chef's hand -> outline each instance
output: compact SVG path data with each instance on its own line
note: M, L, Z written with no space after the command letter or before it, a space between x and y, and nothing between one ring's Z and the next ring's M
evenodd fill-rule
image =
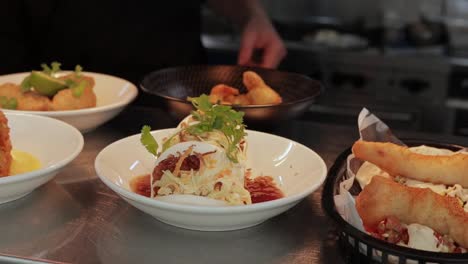
M238 55L238 64L252 66L258 66L268 68L276 68L287 53L287 51L283 42L266 16L255 16L248 20L248 21L243 28L241 38L240 49ZM259 52L259 57L257 58L257 52Z

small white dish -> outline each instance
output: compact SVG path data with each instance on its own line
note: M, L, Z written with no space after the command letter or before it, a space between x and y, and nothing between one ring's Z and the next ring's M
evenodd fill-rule
M154 157L146 151L139 141L140 135L131 136L110 144L99 153L95 161L95 168L98 175L105 184L133 206L168 224L184 228L203 231L223 231L240 229L250 227L261 223L287 210L295 205L320 187L326 176L327 170L326 165L320 156L310 149L296 142L282 137L255 131L247 130L247 168L252 168L252 176L267 175L272 176L277 184L285 194L284 198L266 202L249 205L229 206L205 206L176 203L153 199L134 193L130 190L129 183L133 177L150 173L155 163ZM151 132L153 136L159 141L173 133L174 129L165 129Z
M24 151L29 153L36 157L41 163L40 169L29 172L0 178L0 204L18 199L28 194L41 185L49 181L65 166L75 159L82 150L84 142L82 134L77 129L70 125L58 120L41 116L17 113L5 113L10 129L10 137L13 149Z
M61 111L28 111L3 109L4 112L21 113L25 113L46 116L58 119L68 123L84 133L92 130L103 124L111 119L121 112L125 107L135 99L138 94L138 90L135 85L128 81L114 76L97 73L87 72L83 72L83 74L94 78L95 82L94 91L97 98L97 103L96 107L75 110ZM0 84L8 82L19 84L30 73L28 72L0 76ZM67 74L67 71L62 72Z

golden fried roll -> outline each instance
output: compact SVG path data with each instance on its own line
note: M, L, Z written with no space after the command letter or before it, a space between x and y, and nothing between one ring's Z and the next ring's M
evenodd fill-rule
M260 76L254 72L250 71L243 72L243 82L247 89L248 90L247 95L248 100L253 104L263 105L264 104L281 104L282 100L281 96L264 82Z
M436 156L426 155L415 153L410 150L406 147L391 143L369 142L360 140L355 142L352 148L354 155L358 158L372 163L376 165L393 176L401 176L425 182L450 185L459 184L468 189L468 155L459 153L454 155Z
M0 177L8 176L9 174L11 164L12 160L11 151L12 148L9 133L8 121L4 114L0 110Z
M375 227L381 221L388 217L394 216L404 223L409 224L415 223L425 225L442 234L447 235L463 247L468 247L468 212L465 212L456 198L448 196L443 196L436 193L427 188L422 188L408 187L398 183L390 179L379 176L374 176L371 181L361 192L356 200L356 208L363 221L364 225L368 227Z

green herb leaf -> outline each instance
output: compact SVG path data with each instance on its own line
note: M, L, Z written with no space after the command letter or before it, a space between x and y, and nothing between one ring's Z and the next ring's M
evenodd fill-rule
M28 75L28 76L24 78L20 85L21 91L24 92L30 91L32 86L30 82L30 75Z
M42 62L41 66L43 70L42 71L46 74L50 76L51 76L56 73L62 70L60 69L61 63L54 61L53 63L52 61L50 68L47 64L43 63Z
M80 65L76 65L75 68L75 72L76 76L81 76L83 69Z
M62 70L60 69L61 63L55 61L51 63L51 66L52 70L51 74L54 74Z
M220 105L212 105L207 95L204 94L199 97L187 99L193 104L197 111L192 111L192 116L199 123L187 127L187 131L192 134L196 135L217 130L221 131L226 137L228 144L226 151L226 154L229 159L234 162L238 162L237 157L238 151L239 151L237 146L242 140L245 135L245 126L243 123L243 117L244 113L233 110L230 106Z
M12 97L13 98L8 98L5 96L0 96L0 104L1 108L8 109L16 109L18 103L16 98Z
M52 70L47 64L43 63L42 62L41 67L43 72L49 75L51 75Z
M87 83L86 81L82 81L77 84L77 83L70 80L72 85L70 88L72 92L72 95L77 98L81 97L86 87Z
M157 151L159 147L158 144L154 138L151 134L151 127L147 125L146 125L142 127L141 132L140 142L144 145L148 152L149 152L155 156L157 157L158 156Z

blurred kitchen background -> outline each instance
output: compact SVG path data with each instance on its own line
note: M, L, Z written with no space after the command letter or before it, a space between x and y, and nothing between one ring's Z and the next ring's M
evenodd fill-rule
M352 0L262 0L276 28L285 41L288 49L288 56L280 66L281 70L297 72L322 81L327 90L302 118L340 124L356 124L358 112L365 106L394 128L429 131L468 136L468 0ZM206 9L204 13L203 43L207 49L210 63L236 63L239 34L230 24L216 16Z

